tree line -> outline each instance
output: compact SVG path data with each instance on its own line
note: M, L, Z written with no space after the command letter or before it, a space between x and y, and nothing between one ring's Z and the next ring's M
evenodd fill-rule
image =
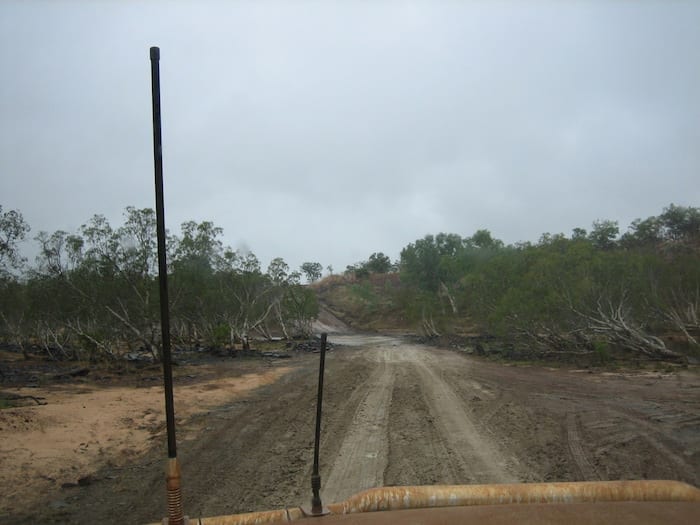
M0 205L0 337L6 343L17 345L27 357L32 349L39 349L49 357L59 359L113 360L137 349L145 350L158 357L161 347L157 271L156 219L154 210L126 207L122 225L114 228L103 215L95 215L75 232L39 232L34 238L40 248L34 265L28 265L19 252L19 242L26 238L30 228L18 210L4 211ZM222 347L237 344L245 346L253 335L271 338L274 332L288 338L311 334L311 321L319 312L315 294L301 283L301 273L291 270L282 258L273 259L264 272L254 253L235 251L221 243L223 230L210 222L187 221L181 225L180 233L167 237L168 275L170 290L171 330L174 344L184 347ZM319 263L312 263L304 272L310 281L317 277Z
M570 235L544 233L538 241L506 245L484 229L468 237L452 233L430 234L407 245L394 263L382 251L346 268L345 274L357 293L356 303L368 316L379 317L387 312L430 336L454 334L467 330L524 345L540 355L591 354L604 358L616 349L655 359L674 359L700 352L700 214L699 208L670 205L657 216L635 220L622 235L616 221L595 221L590 230L575 228ZM114 359L139 347L158 357L160 339L154 210L126 207L123 223L116 228L98 214L74 232L40 232L34 237L40 251L33 266L22 259L17 245L31 231L18 210L0 211L0 338L27 353L36 347L52 358ZM309 261L293 272L281 257L273 260L264 272L254 254L235 251L221 244L222 229L208 221L182 223L179 234L167 236L172 332L175 345L220 347L246 343L252 334L264 337L308 335L319 308L314 290L301 284L302 273L311 284L322 277L323 265ZM383 283L378 287L368 286L375 281Z
M383 303L425 334L431 336L444 335L466 330L496 336L501 340L523 345L540 355L563 354L592 354L604 358L617 349L654 359L676 359L700 349L700 208L669 205L660 215L635 220L621 236L618 222L607 220L593 222L591 230L576 227L570 235L544 233L538 241L506 245L487 230L479 230L469 237L444 233L424 236L402 249L398 264L391 265L382 253L347 269L354 280L384 272L395 272L398 276L377 292L390 297ZM380 272L371 271L377 260L383 260Z

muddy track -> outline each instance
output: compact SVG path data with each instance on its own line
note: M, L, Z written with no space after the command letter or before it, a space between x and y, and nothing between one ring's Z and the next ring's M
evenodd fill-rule
M323 492L325 498L329 501L341 501L359 491L384 484L383 474L388 461L388 417L394 385L395 375L391 367L381 355L370 377L362 386L364 396L353 415L351 424L327 476Z
M628 407L610 406L598 416L598 425L603 425L615 430L606 439L606 446L600 452L608 451L612 448L622 446L633 446L652 450L659 462L665 464L669 470L681 474L683 478L694 484L700 483L697 470L687 459L691 452L676 435L681 436L687 428L694 429L696 433L700 427L700 417L692 414L676 415L669 414L661 407L656 407L651 414L632 409ZM665 421L666 425L660 424Z
M598 480L599 476L590 461L588 455L584 450L582 442L580 417L573 413L569 413L566 417L566 439L570 454L576 464L580 473L580 479L590 481Z
M517 481L565 481L607 479L676 479L697 484L700 463L700 376L693 370L673 374L611 373L507 366L477 359L452 351L407 344L393 337L330 336L331 341L345 344L328 353L325 385L321 469L323 502L328 503L375 485L486 483ZM187 514L211 516L303 504L309 502L318 355L305 354L286 361L295 369L276 382L228 404L181 424L179 454L183 467L184 504ZM162 446L125 467L96 471L94 484L60 491L46 506L12 517L13 523L61 522L82 523L121 523L120 513L129 510L129 522L155 522L165 514Z
M352 419L352 423L327 477L324 494L329 501L339 501L361 490L376 486L411 482L386 479L384 475L388 467L389 442L392 441L392 456L401 458L400 463L407 472L414 475L414 484L418 483L419 473L426 471L425 460L436 462L435 454L445 459L451 483L483 483L516 481L519 477L507 463L506 457L472 419L460 397L443 378L442 361L423 349L412 345L399 345L398 341L388 338L366 353L367 358L376 363L370 377L363 385L365 395ZM415 437L421 446L421 450L403 450L407 442L390 438L404 423L393 418L390 432L390 415L393 405L393 393L398 379L416 381L421 398L408 401L409 410L416 410L411 406L421 402L422 419L433 428L419 428ZM419 424L414 414L404 414ZM426 433L435 435L426 441L424 437ZM396 399L399 406L404 406L405 401ZM407 479L404 471L401 479Z
M463 399L443 378L442 361L419 348L411 347L404 350L404 354L415 366L419 375L424 398L447 446L466 475L461 483L500 483L517 481L519 477L512 464L508 465L506 451L499 449L498 445L484 429L479 427L475 419L471 416Z
M385 485L409 485L413 484L426 485L439 483L456 484L466 476L459 462L455 460L445 439L438 427L423 394L419 374L412 365L404 364L399 367L396 378L390 413L389 454L388 466L384 474ZM419 458L429 458L432 462L431 468L426 468ZM423 435L421 441L415 438Z

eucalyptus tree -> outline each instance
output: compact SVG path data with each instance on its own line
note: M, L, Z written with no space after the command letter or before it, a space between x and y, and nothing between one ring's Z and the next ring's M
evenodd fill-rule
M306 277L308 283L312 283L318 280L322 277L323 267L322 263L316 262L304 262L300 268L303 273Z
M301 274L298 272L292 272L287 279L285 292L282 302L282 309L287 325L292 327L294 336L309 337L312 333L312 321L318 316L319 308L317 297L315 292L309 287L301 284Z
M25 239L30 228L19 211L15 210L4 211L0 204L0 322L0 337L18 346L26 358L28 357L27 348L29 337L29 322L26 301L25 287L18 281L16 273L22 268L26 260L19 252L19 243Z
M65 231L39 232L35 237L39 249L35 263L20 281L10 270L16 271L22 264L17 245L29 230L18 211L2 214L0 243L0 310L2 325L0 336L25 348L28 341L38 341L48 356L55 358L115 359L129 349L144 348L159 358L161 335L158 320L156 219L153 209L125 208L121 226L113 227L104 215L94 215L73 234ZM311 320L318 312L314 293L300 285L300 272L291 272L282 258L273 259L264 274L256 256L250 252L235 252L222 244L223 230L209 221L187 221L181 225L180 232L167 240L171 294L171 318L174 336L183 345L199 344L222 345L244 342L255 332L270 338L277 329L289 338L301 331L309 332Z
M26 260L21 255L18 248L18 243L26 238L26 234L30 231L30 227L26 222L20 212L16 210L10 210L3 212L2 204L0 207L0 275L12 270L19 269Z
M288 287L293 284L290 279L289 267L282 257L276 257L269 263L266 274L272 287L271 299L275 320L279 326L285 338L290 340L290 332L287 326L287 317L283 309L283 302L286 296L289 292ZM269 334L269 330L264 322L265 331Z
M217 327L222 321L225 299L221 298L216 274L225 267L225 251L220 238L224 231L209 221L198 223L194 221L187 221L181 224L180 235L171 236L170 247L172 254L169 265L171 291L171 302L173 314L174 332L182 344L214 344Z

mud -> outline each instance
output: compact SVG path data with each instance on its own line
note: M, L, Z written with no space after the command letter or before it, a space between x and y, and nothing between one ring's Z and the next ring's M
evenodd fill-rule
M331 342L344 343L327 355L321 459L322 496L327 503L371 486L381 485L630 479L675 479L698 485L700 468L700 375L697 370L610 372L534 366L507 366L467 356L458 352L410 344L393 337L329 335ZM275 381L253 390L222 393L216 382L192 380L191 391L176 390L176 396L190 400L190 414L179 422L179 455L183 468L184 507L190 516L208 516L297 505L309 502L318 354L302 354L286 360ZM164 436L159 432L149 448L123 461L95 463L88 482L63 488L56 482L46 488L40 500L19 481L9 502L7 492L2 492L0 521L18 523L127 523L156 522L165 514L164 463ZM28 458L26 476L40 476L44 460ZM24 415L29 418L43 407L23 407ZM205 391L217 394L216 402L206 402ZM277 366L259 362L261 372ZM51 438L51 425L45 425L47 440Z

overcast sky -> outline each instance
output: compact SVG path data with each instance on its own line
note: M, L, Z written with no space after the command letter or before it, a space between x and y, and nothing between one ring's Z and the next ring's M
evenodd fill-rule
M538 239L543 232L570 232L597 219L619 220L623 231L634 218L659 214L667 204L700 206L700 2L645 1L282 2L4 1L0 5L0 204L6 209L20 209L35 233L60 229L74 231L97 212L119 226L125 206L154 207L149 46L160 45L166 222L172 232L185 220L209 220L224 228L225 244L254 251L265 267L271 258L281 255L293 268L310 259L339 270L380 250L396 260L403 246L429 233L448 232L468 236L483 227L507 243Z

